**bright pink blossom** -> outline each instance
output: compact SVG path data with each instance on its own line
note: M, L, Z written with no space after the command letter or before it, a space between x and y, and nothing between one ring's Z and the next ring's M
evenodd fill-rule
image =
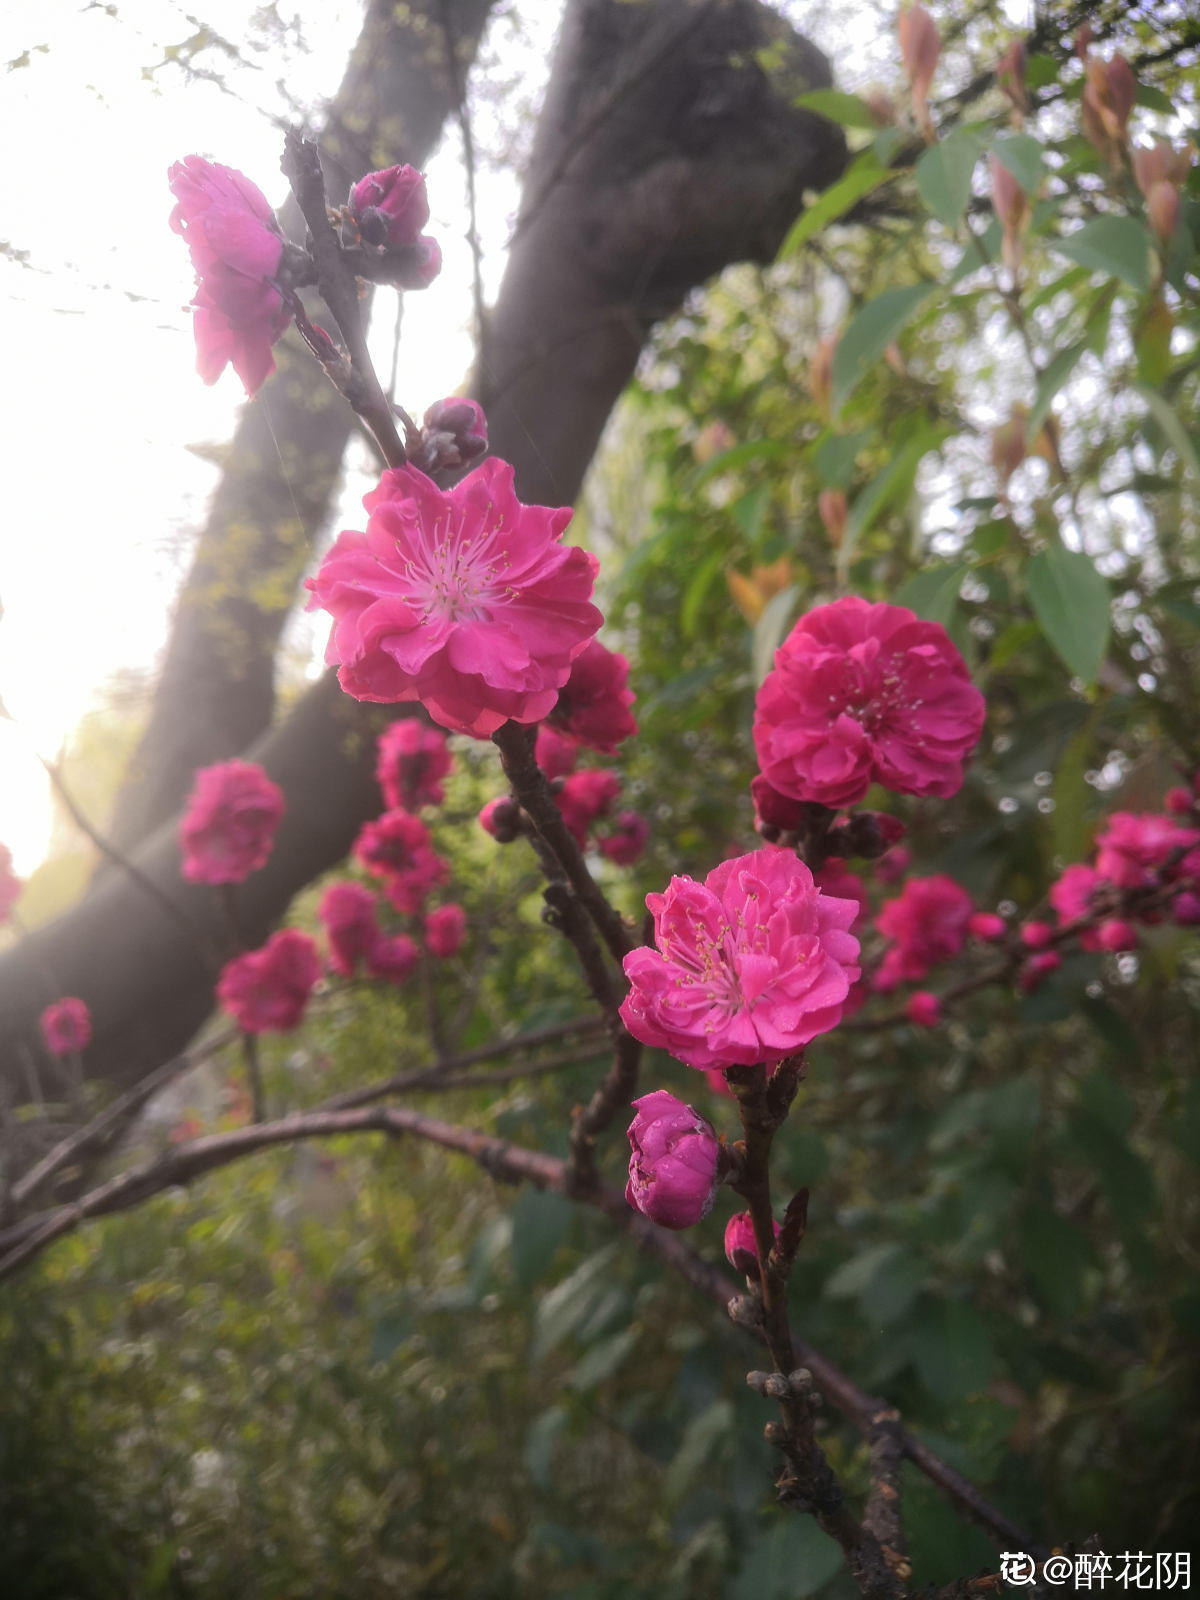
M635 1116L627 1132L632 1151L625 1197L628 1204L661 1226L677 1230L691 1226L709 1214L717 1187L720 1147L711 1125L690 1107L665 1090L655 1090L633 1102Z
M562 790L555 797L567 827L581 847L586 843L588 832L594 823L607 815L620 792L621 786L619 777L609 770L591 769L573 773L563 780Z
M402 808L412 812L425 805L440 805L445 798L441 780L450 772L454 762L445 734L420 722L416 717L403 717L394 722L380 735L377 746L376 776L389 809Z
M780 1061L838 1023L851 982L858 976L858 941L847 932L857 916L856 903L822 895L807 867L789 852L768 847L719 864L701 885L686 877L673 877L665 893L648 895L646 903L653 915L657 950L638 948L623 963L632 988L619 1010L628 1028L638 1038L697 1068Z
M724 1235L725 1254L731 1265L745 1276L757 1279L759 1275L759 1258L756 1239L751 1215L748 1211L736 1214L727 1223ZM781 1231L779 1223L773 1221L773 1235L777 1239Z
M313 989L321 974L321 963L314 939L299 930L289 928L276 931L261 948L233 958L222 970L215 993L222 1006L245 1033L285 1032L295 1028L302 1018Z
M853 901L856 906L856 922L867 916L870 908L868 892L862 878L857 874L845 868L840 859L834 858L814 873L814 880L823 895Z
M876 991L886 991L903 982L917 982L924 978L933 966L957 955L964 947L972 908L969 893L945 873L909 880L899 895L885 903L876 917L877 930L893 942L872 981Z
M449 873L448 863L433 851L429 831L421 820L400 809L394 809L363 825L353 847L353 853L366 869L382 879L389 899L398 910L409 914L418 912L431 889L447 880Z
M594 638L573 660L569 678L561 690L549 719L552 724L582 745L606 754L614 754L619 743L637 732L637 724L629 709L635 697L628 687L629 664L625 656L611 650Z
M429 950L436 957L443 959L453 956L460 948L465 940L467 925L466 911L460 904L452 903L437 908L427 915L425 921L425 940Z
M548 723L543 723L538 729L536 738L535 757L537 764L549 780L564 777L574 771L578 761L579 745Z
M603 619L590 600L598 563L581 549L560 544L571 510L521 505L513 490L513 467L491 457L446 493L413 467L388 470L364 503L369 513L366 532L343 531L309 585L314 604L330 611L334 619L326 660L337 664L343 690L361 700L392 702L419 699L440 725L484 739L508 720L535 723L548 716L577 656Z
M1097 890L1105 887L1106 882L1094 868L1084 863L1074 863L1066 868L1049 890L1049 901L1062 922L1073 922L1090 914L1093 897ZM1078 936L1081 947L1086 950L1094 951L1100 948L1095 927L1084 926L1080 929Z
M241 882L264 865L270 855L275 833L285 809L283 792L258 765L235 760L199 769L179 828L183 876L190 881L216 884Z
M379 937L376 896L363 886L347 880L330 885L325 892L318 907L318 918L324 926L330 949L330 966L343 977L351 977Z
M1200 895L1189 891L1176 895L1171 908L1172 920L1179 926L1193 926L1200 925Z
M754 737L760 765L771 786L787 796L837 807L860 800L874 781L900 793L948 797L961 787L964 763L978 741L985 716L984 698L971 682L962 657L939 624L917 619L909 609L851 597L818 607L799 620L779 650L757 697Z
M1130 921L1120 918L1109 918L1101 922L1096 931L1096 944L1099 949L1110 952L1132 951L1138 947L1138 931Z
M1200 831L1179 826L1169 817L1155 813L1116 812L1109 816L1106 827L1097 837L1096 869L1100 877L1120 888L1128 889L1154 886L1169 860L1184 848L1200 843Z
M937 1026L942 1019L941 1003L937 995L925 990L916 990L908 998L905 1005L905 1014L909 1021L919 1027L931 1028Z
M391 937L381 937L367 953L367 969L371 977L398 985L404 982L419 962L419 951L414 941L406 935L399 934Z
M200 377L211 385L230 362L252 396L275 368L271 348L292 320L274 280L283 250L283 239L273 211L259 189L240 172L193 155L170 167L169 182L177 201L169 225L186 239L199 282L194 300L194 325Z
M40 1015L40 1026L44 1042L51 1055L58 1057L76 1054L87 1048L92 1036L90 1012L85 1002L78 997L65 997L45 1008Z
M1003 939L1007 931L1007 925L1004 918L997 913L977 912L968 917L967 927L968 935L982 942L993 943Z
M1195 797L1191 789L1183 786L1175 786L1167 790L1164 800L1165 810L1177 815L1189 815L1192 811L1195 801Z
M615 831L597 840L599 852L608 860L618 866L628 866L634 864L643 853L649 834L649 822L642 816L633 810L621 810L615 819Z
M10 918L13 908L19 899L23 888L23 882L13 873L11 853L7 846L0 844L0 926L4 925Z

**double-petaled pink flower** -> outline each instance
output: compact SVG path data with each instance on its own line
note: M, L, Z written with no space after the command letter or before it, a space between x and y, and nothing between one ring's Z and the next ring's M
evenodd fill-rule
M775 1064L838 1023L851 983L858 977L858 941L848 932L859 910L854 902L822 895L807 867L788 851L767 848L720 863L701 884L685 877L673 877L665 893L646 896L654 921L657 950L639 948L625 958L624 967L632 988L620 1009L627 1027L636 1037L700 1069L757 1063Z
M549 717L550 723L579 744L606 754L614 754L619 743L637 732L637 724L630 710L635 697L628 687L629 663L624 655L610 650L594 638L572 662L570 674Z
M185 237L199 282L193 304L198 371L205 382L212 384L230 362L252 396L275 368L271 348L292 319L274 282L284 245L276 217L262 192L239 171L192 155L170 167L169 182L177 202L169 218L172 229Z
M419 819L399 808L363 825L353 847L353 853L366 869L382 879L389 899L398 910L411 914L418 912L430 891L447 880L449 873L448 863L434 852L429 831Z
M753 735L762 772L769 784L782 795L835 807L859 801L874 781L900 793L949 797L961 787L964 763L978 741L985 716L984 698L971 682L964 661L940 624L920 620L906 608L849 597L811 610L790 632L758 694Z
M969 893L947 874L910 879L899 895L884 904L876 919L877 929L892 943L874 977L872 986L879 991L888 991L900 983L921 981L932 967L957 955L964 948L973 908Z
M297 929L283 929L272 934L263 947L236 957L223 968L215 991L222 1006L245 1033L288 1032L300 1023L312 991L321 975L321 964L314 939Z
M415 716L406 716L394 722L380 735L377 746L376 776L389 809L402 808L412 812L426 805L440 805L444 799L442 780L452 769L453 759L444 733L421 723Z
M491 457L446 493L411 466L385 472L378 488L363 500L369 514L366 532L343 531L310 584L314 605L328 610L335 619L326 660L339 666L341 687L357 699L388 702L420 700L437 723L454 730L487 738L507 720L534 723L549 715L578 655L599 626L603 616L590 602L597 566L594 556L560 543L571 510L522 505L514 493L512 466Z
M1123 889L1152 887L1173 860L1175 876L1193 865L1185 854L1200 842L1200 831L1178 825L1169 816L1155 813L1116 812L1110 815L1103 831L1097 835L1096 869L1100 878Z
M676 1230L688 1227L708 1216L718 1184L720 1145L710 1124L690 1107L665 1090L656 1090L633 1102L634 1118L627 1131L632 1152L625 1196L627 1203L659 1225Z
M264 865L271 852L275 833L285 809L283 792L258 765L235 760L217 764L198 771L179 830L183 876L190 881L217 884L240 882Z
M65 997L45 1008L39 1017L42 1036L49 1053L57 1057L75 1054L85 1049L91 1041L91 1019L88 1005L79 997Z

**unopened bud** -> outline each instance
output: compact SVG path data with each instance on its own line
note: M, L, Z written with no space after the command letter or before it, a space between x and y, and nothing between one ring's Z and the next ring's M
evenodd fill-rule
M928 111L928 94L940 55L941 41L937 27L931 16L919 2L898 16L897 25L902 60L909 79L915 120L928 137L932 132Z
M1181 206L1179 190L1169 182L1161 181L1152 186L1146 204L1146 214L1149 225L1161 243L1166 244L1173 238L1179 223Z
M846 494L839 489L825 489L818 495L818 511L831 543L836 549L841 545L847 522L848 507Z
M478 818L480 825L500 843L512 842L521 831L520 808L510 796L500 796L487 803L480 812Z
M437 401L425 412L420 444L412 456L413 464L431 475L468 466L486 452L488 435L485 413L475 400L453 397Z
M996 72L998 83L1020 118L1029 111L1029 104L1026 79L1027 69L1027 52L1023 40L1017 39L1012 42L1007 50L997 63Z
M814 402L822 413L829 414L832 396L832 367L837 341L836 336L828 336L819 342L811 360L809 370L809 386Z

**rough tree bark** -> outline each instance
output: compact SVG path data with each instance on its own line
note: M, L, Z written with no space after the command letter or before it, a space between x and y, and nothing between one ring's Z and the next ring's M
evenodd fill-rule
M829 183L846 160L842 137L834 125L792 106L796 93L831 81L825 58L754 0L569 0L508 267L487 332L484 364L474 389L489 414L493 449L515 465L518 490L526 501L565 503L574 499L612 406L629 379L652 322L678 307L687 291L735 260L770 261L807 191ZM51 972L56 992L80 994L92 1007L96 1037L84 1061L87 1074L127 1085L183 1045L211 1007L212 976L197 949L136 882L112 872L71 912L27 939L0 963L0 1073L19 1084L21 1049L31 1047ZM381 710L348 701L328 676L248 751L286 791L288 811L270 863L244 885L241 912L249 938L261 939L302 886L343 857L362 821L379 807L370 769ZM213 894L181 883L173 817L136 852L139 869L175 900L211 942L220 930Z
M149 719L118 799L110 836L123 849L135 848L182 806L197 767L238 755L270 725L274 708L274 663L278 642L315 541L326 523L354 419L332 387L315 383L312 361L299 339L287 338L276 349L278 369L257 403L246 406L223 460L223 471L180 598ZM331 201L343 199L352 181L366 171L400 161L423 167L456 103L456 89L470 64L493 0L418 0L400 7L391 0L369 0L361 32L321 133L321 152ZM288 237L303 239L303 221L293 201L280 213Z

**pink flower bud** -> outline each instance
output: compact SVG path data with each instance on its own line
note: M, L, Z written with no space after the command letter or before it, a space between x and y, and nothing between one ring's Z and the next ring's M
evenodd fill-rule
M1003 917L995 913L977 912L968 919L968 932L970 936L982 942L998 942L1005 937L1007 926Z
M1194 797L1191 789L1180 786L1174 786L1166 792L1164 803L1166 810L1178 815L1190 814L1194 803Z
M439 907L428 914L425 920L425 940L431 954L440 959L447 959L456 953L465 941L467 922L466 913L462 906L454 903Z
M759 1272L759 1258L751 1213L747 1211L733 1215L727 1224L724 1236L725 1254L731 1265L745 1276L757 1279ZM780 1231L779 1223L773 1223L774 1237L778 1238Z
M520 831L520 810L511 796L500 796L488 802L481 810L478 817L479 824L500 843L508 843L515 839Z
M401 247L415 245L422 229L429 220L429 208L424 177L405 163L370 173L354 184L350 191L349 205L366 243L378 247Z
M1056 950L1042 950L1025 962L1018 975L1018 985L1022 992L1029 993L1036 989L1046 976L1061 967L1061 957Z
M928 94L940 55L941 41L937 27L929 13L921 4L916 3L898 16L897 27L902 58L910 83L914 116L920 128L931 133L928 110Z
M622 810L616 817L616 831L598 840L599 851L606 859L619 866L633 865L643 853L649 834L649 824L643 816L632 810Z
M1130 159L1135 180L1143 197L1148 199L1151 191L1157 183L1165 182L1179 189L1187 181L1193 151L1189 145L1177 151L1169 140L1158 138L1152 147L1136 147L1130 150Z
M40 1026L44 1042L51 1055L59 1057L75 1054L85 1049L91 1040L91 1022L89 1008L83 1000L76 997L66 997L47 1007L40 1015Z
M1024 924L1019 931L1021 940L1027 949L1034 950L1045 949L1053 939L1054 929L1052 925L1043 921L1032 920Z
M934 994L928 991L919 990L910 995L905 1006L905 1013L908 1020L916 1026L930 1028L937 1026L942 1021L942 1010L939 998Z
M677 1230L693 1225L709 1213L718 1183L720 1145L710 1124L687 1105L665 1090L655 1090L632 1103L636 1115L627 1132L632 1150L625 1201L658 1225Z
M437 402L425 412L420 445L411 458L414 465L432 475L470 465L486 453L488 437L486 419L480 405L472 399L448 398Z
M836 548L840 547L846 527L848 513L847 498L844 492L838 489L825 489L818 495L818 511L831 543Z
M805 802L795 800L778 792L761 774L753 779L750 787L756 815L756 825L760 830L764 826L783 831L792 831L800 827L806 813Z
M1127 919L1111 918L1101 923L1096 931L1096 943L1099 949L1111 952L1130 951L1137 948L1138 938L1136 929Z

